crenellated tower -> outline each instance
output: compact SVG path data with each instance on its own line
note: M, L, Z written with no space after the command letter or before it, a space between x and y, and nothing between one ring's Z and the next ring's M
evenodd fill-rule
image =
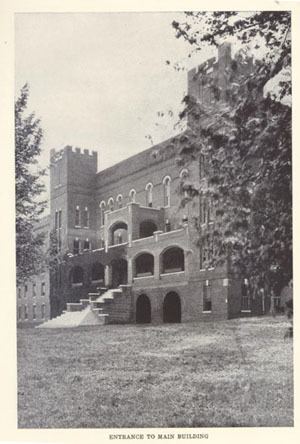
M50 201L51 229L56 231L61 251L68 251L72 252L74 248L74 242L78 241L80 251L96 248L96 214L94 194L95 190L95 176L97 172L97 152L93 151L91 155L87 149L82 152L79 147L74 149L70 146L66 146L61 150L57 151L53 149L50 154Z

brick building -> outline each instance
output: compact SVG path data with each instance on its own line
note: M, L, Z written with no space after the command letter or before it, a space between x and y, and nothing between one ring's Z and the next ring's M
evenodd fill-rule
M50 289L49 274L46 270L44 272L38 275L34 276L27 280L27 282L17 287L17 322L19 326L26 325L30 326L39 324L50 318L50 306L49 293ZM36 227L36 232L49 233L50 217L45 215L39 222ZM47 240L45 243L45 249L49 248Z
M56 273L51 275L49 293L52 317L58 317L65 309L67 313L82 312L90 308L87 322L105 323L182 322L227 319L251 312L247 294L243 292L241 279L230 271L227 265L218 269L207 269L208 245L199 245L199 235L194 222L196 217L209 236L213 226L213 209L199 197L182 208L181 203L183 196L179 191L183 182L189 180L200 183L204 179L200 161L190 162L188 166L180 167L177 161L179 146L186 132L148 149L98 173L97 153L68 146L59 151L51 150L50 171L51 194L49 230L55 231L60 251L67 253L68 258ZM244 73L252 69L252 60L238 62L231 58L231 45L225 44L219 48L218 59L211 59L188 73L188 93L203 102L212 103L227 99L226 94L227 71L232 70L237 73ZM208 84L211 79L219 85L220 96L214 95ZM261 307L255 307L257 313Z

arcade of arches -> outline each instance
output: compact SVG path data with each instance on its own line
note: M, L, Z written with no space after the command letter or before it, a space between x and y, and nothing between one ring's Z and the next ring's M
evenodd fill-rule
M165 250L157 259L150 253L146 252L138 254L132 261L132 278L139 278L151 276L154 276L155 260L160 260L160 273L177 273L185 270L184 250L179 247L173 246ZM99 262L96 262L92 264L90 271L86 271L88 276L90 274L92 282L102 282L111 287L116 288L120 285L128 284L128 267L127 260L123 258L115 259L108 265L110 277L108 282L106 282L105 266ZM85 272L81 266L74 266L70 273L70 283L73 285L83 284ZM114 228L113 233L119 232L117 231L121 229L118 223Z
M173 291L168 293L167 293L163 301L162 310L162 317L164 323L181 323L181 303L179 295ZM140 324L144 324L151 323L151 303L149 298L146 294L142 294L137 298L136 305L136 323Z

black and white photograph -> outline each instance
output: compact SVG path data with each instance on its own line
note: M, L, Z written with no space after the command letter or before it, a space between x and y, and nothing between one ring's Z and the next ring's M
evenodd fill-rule
M289 428L294 426L293 323L292 128L292 12L279 3L274 10L202 10L170 11L58 12L15 12L14 17L14 120L16 289L15 296L17 359L17 429L109 429L114 440L126 429L127 438L138 429L167 429L164 439L208 439L207 428Z

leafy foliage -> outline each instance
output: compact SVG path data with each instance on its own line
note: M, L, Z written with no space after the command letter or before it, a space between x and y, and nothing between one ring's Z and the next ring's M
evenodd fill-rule
M290 24L290 12L259 12L239 15L235 12L214 12L210 13L188 12L184 23L172 22L177 37L183 37L198 51L204 44L217 45L230 37L241 45L251 45L255 48L264 47L264 57L255 61L250 72L237 70L243 60L251 65L252 61L245 54L240 51L231 64L222 74L226 79L225 85L220 86L219 77L211 78L205 87L213 93L213 100L205 101L191 95L185 98L185 108L180 117L188 119L188 129L181 143L181 157L184 164L197 159L202 169L205 162L205 173L199 184L189 185L188 190L192 200L197 196L211 205L214 216L214 226L203 228L199 222L201 245L213 238L209 248L209 265L218 265L230 258L233 268L249 279L253 292L263 286L267 291L277 293L292 277L292 207L291 170L291 108L283 104L284 100L291 92L291 78L287 76L277 84L277 94L271 94L266 87L273 78L284 70L289 70L291 43L289 38Z
M44 210L46 203L37 199L45 188L39 179L45 174L45 170L39 170L35 167L37 164L37 158L41 151L41 143L43 135L39 120L35 118L35 114L24 115L26 110L29 91L27 84L21 90L20 95L15 104L15 170L16 192L16 251L17 281L21 282L40 271L43 263L43 256L44 234L35 230L36 225L40 217Z

